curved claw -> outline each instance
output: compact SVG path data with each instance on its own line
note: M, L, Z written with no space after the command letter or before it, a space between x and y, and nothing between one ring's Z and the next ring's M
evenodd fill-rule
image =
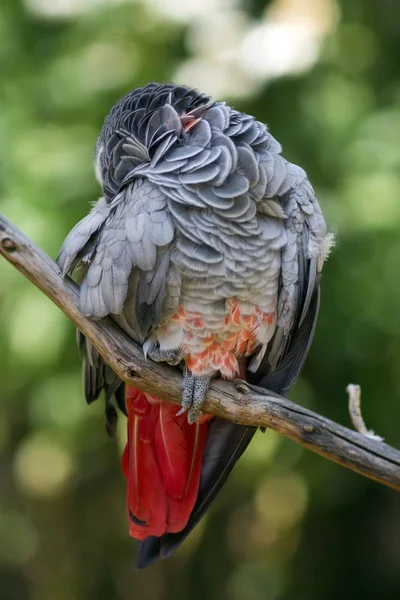
M147 340L143 346L144 351L146 357L148 357L155 362L166 362L172 366L176 366L180 364L184 357L183 354L183 347L176 349L161 350L157 342L151 340ZM147 347L145 348L146 343Z
M187 411L188 411L188 420L189 424L193 424L199 416L203 404L207 395L208 390L211 378L208 376L194 376L190 370L186 368L184 375L183 388L182 405L177 415L181 415Z

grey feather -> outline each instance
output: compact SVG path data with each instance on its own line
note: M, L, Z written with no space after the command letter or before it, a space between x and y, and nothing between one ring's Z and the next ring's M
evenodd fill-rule
M89 263L81 285L80 307L83 314L96 318L100 318L108 314L122 314L128 288L128 281L133 268L152 273L152 281L159 282L160 288L155 290L153 285L150 296L156 300L162 287L165 292L165 282L163 278L154 276L153 269L157 270L157 247L167 247L173 240L174 228L166 206L166 199L162 192L149 183L139 180L127 187L121 200L111 205L112 209L103 223L98 237L97 244L93 257ZM146 315L156 315L160 318L161 295L154 310L146 310ZM141 314L134 317L139 325L138 337L143 333L143 325L139 322L144 313L143 306L139 303ZM147 282L143 283L147 290ZM146 322L151 318L146 316ZM166 264L162 263L163 270Z
M249 187L249 181L245 177L240 175L237 173L231 173L226 179L222 185L214 188L214 192L218 197L223 198L229 198L236 197L240 195L244 194L248 191Z
M236 146L232 139L223 133L213 127L212 132L212 142L213 146L218 147L225 147L231 155L232 161L232 170L235 170L237 165L237 151Z
M183 186L183 187L166 192L171 199L183 204L195 207L205 208L207 205L207 199L204 199L197 193L188 189Z
M229 174L232 170L233 166L233 159L231 153L226 146L220 146L211 150L219 150L220 155L219 157L218 164L219 174L214 178L213 183L214 186L221 186L225 181Z
M284 219L288 218L282 206L277 202L273 200L266 200L266 201L259 203L258 210L261 214L278 218Z
M216 188L205 185L201 185L196 186L196 190L197 196L201 198L204 202L206 207L219 208L228 208L234 205L234 197L222 197L216 194Z
M224 257L223 255L208 245L206 244L194 244L188 240L185 236L180 236L177 242L177 250L184 253L188 257L194 260L201 260L208 264L215 264L223 261Z
M184 173L187 171L191 172L198 168L203 166L207 162L211 155L211 150L202 150L199 154L187 161L186 165L181 168L179 172ZM220 149L216 148L211 149L217 153L216 158L217 158L220 152ZM214 158L211 158L211 162L213 162Z
M259 179L259 167L254 153L249 146L239 146L237 152L238 150L238 172L242 174L249 182L250 188L255 186Z
M229 109L225 106L219 106L215 106L210 108L207 112L205 118L211 126L223 132L229 124Z
M193 133L188 140L190 145L199 146L203 148L207 148L211 140L211 129L209 124L205 120L201 120L194 129Z
M62 271L63 275L65 275L76 267L79 263L81 255L85 255L85 246L90 242L91 238L97 234L105 222L109 213L109 208L104 198L100 198L90 213L75 226L68 235L63 244L57 259L57 262Z
M219 169L218 165L212 164L203 167L195 170L190 173L182 173L180 176L180 181L183 185L192 184L196 184L209 182L216 178L219 173Z
M166 156L166 161L174 161L183 159L187 159L195 156L203 152L204 150L202 146L198 146L191 144L193 145L186 145L181 147L173 148Z

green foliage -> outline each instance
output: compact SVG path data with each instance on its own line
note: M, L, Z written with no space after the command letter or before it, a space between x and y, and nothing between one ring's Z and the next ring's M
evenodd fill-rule
M204 91L219 91L238 107L265 122L284 147L285 156L307 169L338 243L324 271L322 307L316 338L304 374L292 394L293 399L348 425L345 387L350 381L362 384L366 422L391 444L400 446L400 281L398 277L400 258L400 89L398 81L400 5L386 0L298 2L319 15L322 43L315 58L301 73L255 76L238 59L232 66L227 55L240 46L232 36L265 22L265 1L205 1L213 28L225 23L225 36L207 35L203 16L190 16L200 2L81 0L4 0L0 6L0 209L54 258L67 231L82 217L99 194L92 167L95 139L111 104L127 90L149 81L194 76ZM100 600L104 599L177 600L212 598L220 600L303 600L392 599L400 596L400 506L396 494L309 453L270 432L258 435L205 520L175 557L144 572L134 572L135 543L129 538L125 519L124 482L119 467L125 423L121 420L117 444L106 440L101 403L86 408L80 386L80 367L71 324L47 299L11 267L0 260L0 596L6 600ZM297 3L274 0L275 8ZM272 47L278 62L283 49Z

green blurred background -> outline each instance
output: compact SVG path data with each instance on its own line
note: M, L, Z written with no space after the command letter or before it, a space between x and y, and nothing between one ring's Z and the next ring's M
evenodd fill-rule
M284 147L285 156L307 169L338 242L324 272L322 308L315 341L304 374L291 395L294 400L348 426L346 386L350 381L362 384L366 423L394 446L400 446L400 7L397 0L218 0L0 0L0 209L54 258L68 230L82 217L99 194L91 166L96 136L111 105L129 89L150 81L175 81L194 85L265 121ZM129 538L125 517L125 485L119 466L125 424L121 418L118 443L109 442L104 431L102 402L86 408L81 390L81 377L72 324L50 302L4 261L0 263L0 597L5 600L178 600L210 598L220 600L391 600L400 597L400 496L313 454L272 433L258 434L203 523L174 557L140 573L134 570L135 542Z

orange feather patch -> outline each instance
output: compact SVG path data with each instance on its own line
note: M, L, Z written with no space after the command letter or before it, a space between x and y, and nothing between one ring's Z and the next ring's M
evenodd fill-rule
M219 371L224 378L232 380L239 375L238 357L252 355L259 344L258 333L261 327L273 326L276 316L276 312L265 312L255 305L251 313L243 313L240 304L235 297L226 302L229 312L223 319L221 330L218 334L206 334L206 325L204 317L198 312L185 310L182 305L170 320L181 325L184 332L184 343L187 349L186 362L187 367L192 371L194 375L200 376L208 373L212 370ZM191 341L196 338L196 349L193 351Z

